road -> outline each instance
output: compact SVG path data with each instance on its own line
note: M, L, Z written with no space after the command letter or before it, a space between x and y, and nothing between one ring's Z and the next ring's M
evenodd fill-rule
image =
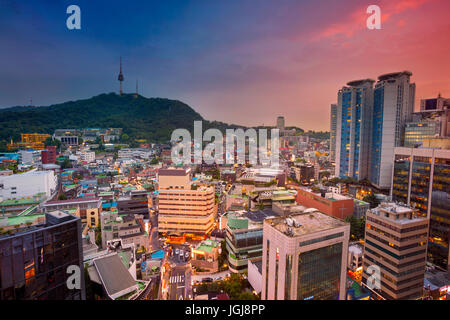
M169 273L168 277L169 295L169 300L186 300L190 299L192 292L191 281L191 277L189 265L185 265L183 266L177 266L173 267Z
M228 274L232 273L228 270L227 270L213 274L207 275L209 274L201 275L192 275L191 277L192 281L202 281L203 278L207 278L209 277L214 279L218 277L220 277L225 278Z

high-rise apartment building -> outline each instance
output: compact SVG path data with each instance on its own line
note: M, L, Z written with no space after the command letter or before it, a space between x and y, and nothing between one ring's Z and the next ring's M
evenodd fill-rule
M285 129L285 120L283 116L279 116L278 118L277 116L277 128L281 131Z
M392 199L412 206L418 209L420 214L430 219L430 226L427 256L429 261L444 269L450 270L449 264L450 258L449 244L450 232L450 150L431 148L411 148L399 147L395 149L394 166L392 176L392 186L391 191Z
M350 82L338 92L338 100L336 116L336 125L335 160L336 164L335 171L335 175L341 177L351 177L360 180L366 178L368 174L368 160L370 141L370 121L372 116L373 100L373 84L375 81L371 79L364 79Z
M21 226L9 233L0 235L0 300L85 300L85 284L84 280L81 229L81 222L79 218L61 211L54 211L45 214L45 223ZM80 289L70 288L67 284L68 278L72 276L74 267L80 269Z
M367 211L366 216L365 241L364 252L362 282L371 288L387 300L411 300L420 298L423 292L424 278L425 271L428 228L428 219L417 214L417 209L413 209L393 203L382 203L376 208ZM379 273L372 273L379 269Z
M192 186L191 181L191 168L169 168L158 170L159 196L158 210L159 208L158 222L159 232L181 235L206 235L212 231L217 210L215 202L214 186Z
M263 232L262 287L262 300L346 300L346 278L348 247L350 232L350 227L348 223L322 213L315 209L307 209L302 213L292 214L286 217L269 218L264 221Z
M394 148L403 145L404 129L407 122L411 120L414 109L415 88L415 84L410 83L411 72L407 71L386 74L379 77L374 89L373 112L371 126L370 166L369 173L369 178L372 183L379 188L384 189L390 188L392 167L392 161L394 153Z
M330 121L330 157L331 161L335 162L336 143L336 139L337 119L337 105L335 104L331 104Z

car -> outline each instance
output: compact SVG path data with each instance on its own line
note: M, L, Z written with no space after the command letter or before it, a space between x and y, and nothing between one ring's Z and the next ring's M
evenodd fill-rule
M175 254L178 255L180 250L178 248L175 250Z
M189 252L186 252L185 255L186 258L190 257L189 256Z
M223 280L223 277L219 276L220 277L216 277L215 280Z
M202 281L203 282L213 282L213 279L209 277L205 277L207 278L203 278Z

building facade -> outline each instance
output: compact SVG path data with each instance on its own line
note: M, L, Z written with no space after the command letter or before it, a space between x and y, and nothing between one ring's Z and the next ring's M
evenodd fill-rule
M392 161L394 153L394 148L403 145L404 139L404 129L407 122L411 120L414 109L415 89L415 84L410 82L411 72L406 71L394 73L386 74L379 77L374 90L374 95L371 136L369 180L377 187L383 189L388 189L391 183Z
M261 300L346 300L346 278L348 247L348 241L350 234L350 226L341 220L322 213L315 209L307 209L303 213L295 214L285 217L268 218L264 222L262 280L262 287Z
M426 148L408 148L400 147L395 149L395 160L392 175L392 182L391 195L393 200L409 205L413 206L418 209L420 214L430 219L430 228L428 246L428 257L429 261L444 269L450 270L449 264L450 258L449 242L450 232L450 150Z
M37 171L33 170L24 173L7 176L0 176L0 195L4 200L9 199L16 199L32 197L38 194L45 194L46 197L50 197L56 190L57 186L57 177L53 171Z
M417 214L417 210L391 203L383 203L376 208L369 210L366 214L366 222L362 282L366 285L376 285L371 282L372 270L375 266L379 271L379 286L373 289L386 300L413 300L422 297L425 271L428 228L428 219Z
M366 178L368 174L368 156L370 148L370 123L372 115L373 101L373 86L374 80L368 79L350 82L338 92L338 96L336 128L336 160L335 175L339 177L351 177L360 180Z
M57 153L56 146L47 146L45 150L42 150L41 154L41 158L42 164L55 164L56 162L56 155Z
M315 208L326 214L342 219L353 215L355 207L354 201L352 198L335 193L324 193L326 192L316 193L310 189L302 188L297 188L297 195L296 199L297 203L308 208Z
M438 121L431 121L427 121L411 122L406 123L405 129L404 146L407 147L414 147L423 145L423 140L429 138L433 138L440 135L441 127L441 123Z
M203 236L209 233L213 230L217 207L215 203L215 196L214 187L210 186L201 186L191 187L191 169L179 168L170 168L168 169L160 169L158 173L159 192L158 201L158 223L159 231L163 233L170 233L176 235L194 235Z
M85 300L85 283L84 278L81 233L81 219L60 211L56 211L45 214L45 223L17 229L14 233L6 235L0 235L0 300ZM67 283L68 279L73 273L69 267L79 267L80 273L80 289L69 289Z
M330 158L333 163L335 161L336 145L336 140L337 120L337 105L335 104L331 104L330 123Z
M117 200L117 207L119 214L125 214L140 215L144 217L142 218L149 219L150 210L152 206L152 199L148 192L140 190L132 190L129 195L121 197Z
M227 215L226 238L226 246L228 253L228 263L230 271L235 272L244 272L248 267L248 261L256 261L262 258L263 229L263 221L266 218L278 215L270 209L265 210L257 211L249 211L231 212Z

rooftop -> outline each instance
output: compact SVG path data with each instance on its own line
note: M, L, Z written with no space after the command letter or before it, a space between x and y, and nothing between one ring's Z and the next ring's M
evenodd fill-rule
M158 175L161 176L184 176L190 173L191 169L189 168L168 168L162 169L162 168L158 170Z
M264 220L270 217L276 217L280 215L270 209L265 209L263 210L254 211L250 211L240 210L242 211L229 212L227 224L232 229L253 229L262 228L262 224Z
M101 199L97 197L87 197L83 198L80 198L64 200L49 201L45 204L43 205L50 205L63 204L67 204L85 202L94 202L101 201Z
M39 202L39 201L33 198L28 198L24 199L19 199L5 200L1 202L0 203L0 207L3 206L8 206L23 205L27 205L38 204Z
M35 214L31 215L17 216L8 217L7 220L7 225L10 226L20 225L25 224L29 222L33 223L36 219L41 218L45 218L45 214Z
M422 221L427 219L418 215L418 210L408 207L392 202L383 202L377 207L369 210L369 212L382 217L388 219L397 224L405 224Z
M291 236L296 237L333 229L349 225L349 224L341 220L323 213L315 209L308 209L301 213L293 214L287 217L282 217L270 218L265 221L265 223L270 224L274 228L279 231L286 234L288 230L292 230Z
M113 254L100 258L94 260L94 264L103 285L108 295L114 299L136 290L136 283L135 281L123 263L119 255L117 254Z
M220 243L220 242L213 240L205 240L200 243L200 245L195 249L197 250L211 253L213 250L215 248L219 247Z

